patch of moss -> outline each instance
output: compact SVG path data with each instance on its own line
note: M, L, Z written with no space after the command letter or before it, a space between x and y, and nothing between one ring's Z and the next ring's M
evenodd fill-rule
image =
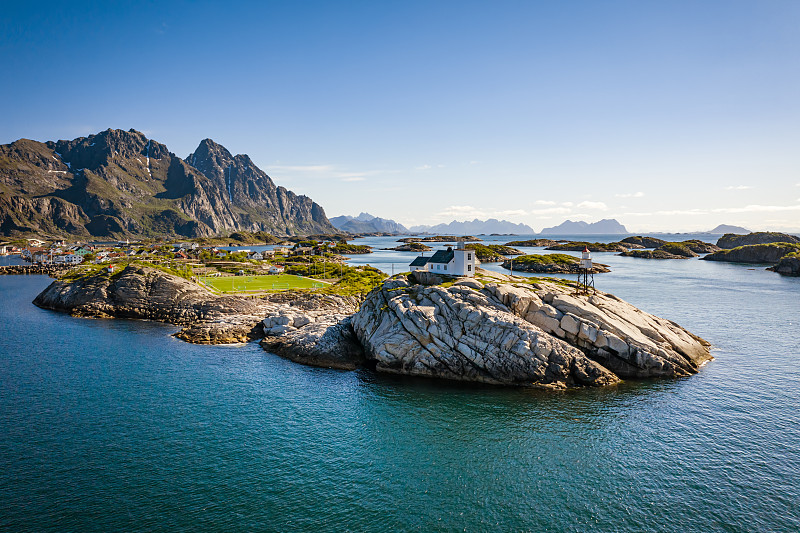
M574 264L579 262L579 259L573 256L566 254L533 254L529 255L524 255L513 259L514 263L519 264Z

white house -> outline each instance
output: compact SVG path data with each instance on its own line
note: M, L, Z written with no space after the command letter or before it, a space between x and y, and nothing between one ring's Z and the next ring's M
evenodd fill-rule
M475 256L473 251L465 249L463 242L458 241L456 251L449 247L445 250L436 251L431 257L427 258L422 256L418 257L409 265L412 272L419 270L431 272L437 274L452 276L459 276L474 277L475 271Z
M55 259L60 259L65 264L71 265L75 265L79 264L85 260L83 256L75 254L68 254L60 256Z
M248 259L253 260L259 260L259 261L264 259L263 255L257 251L250 253L247 257Z
M272 274L279 274L284 272L284 267L275 265L271 265L269 269L269 273Z

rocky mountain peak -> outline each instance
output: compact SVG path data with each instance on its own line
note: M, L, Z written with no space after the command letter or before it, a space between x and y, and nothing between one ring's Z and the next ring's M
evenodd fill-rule
M186 160L179 159L164 146L136 130L110 129L72 140L42 142L23 140L0 147L0 183L9 193L0 197L0 233L7 235L26 232L104 236L177 234L191 236L215 234L227 231L268 231L276 234L325 233L336 232L320 206L304 196L299 196L275 184L247 155L232 155L226 148L210 139L204 139Z
M126 131L117 129L108 129L99 133L79 138L69 141L61 140L46 144L58 154L63 161L69 163L72 168L86 168L92 170L108 165L112 160L129 159L139 157L161 159L171 154L165 145L148 139L144 134L135 130Z

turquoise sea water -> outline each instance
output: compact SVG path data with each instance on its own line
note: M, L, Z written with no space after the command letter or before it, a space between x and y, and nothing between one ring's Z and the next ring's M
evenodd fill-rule
M171 338L173 326L141 321L77 319L31 306L30 300L51 281L43 276L0 276L0 530L5 531L320 531L776 531L800 531L800 281L748 266L696 261L647 261L595 253L596 260L611 265L613 272L595 277L597 285L651 312L672 319L713 343L715 359L690 379L627 383L614 388L556 393L475 386L303 367L262 351L256 343L239 346L194 346Z

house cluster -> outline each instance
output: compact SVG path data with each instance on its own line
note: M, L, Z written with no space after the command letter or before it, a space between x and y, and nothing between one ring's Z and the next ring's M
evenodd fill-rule
M471 250L465 249L464 242L459 241L455 250L449 247L445 250L438 250L430 257L419 256L413 261L409 265L411 272L418 271L426 271L441 275L464 277L474 277L475 273L475 253Z
M12 247L4 247L0 252L20 253L25 260L33 263L50 264L76 265L86 262L98 264L109 264L122 259L132 259L155 260L164 259L202 262L219 261L239 262L243 259L256 262L270 262L261 264L262 269L275 274L284 273L284 266L277 264L268 264L291 256L314 255L324 253L330 245L335 247L335 243L324 243L311 246L298 245L291 248L287 246L276 246L269 250L229 250L213 246L202 246L194 242L181 242L169 244L157 243L146 245L128 241L93 243L67 243L59 240L51 244L37 239L30 239L26 247L12 251Z
M0 256L5 255L13 254L17 254L21 252L21 251L18 247L11 245L0 245Z
M68 246L63 243L54 243L51 247L34 246L30 246L21 250L20 253L22 258L33 263L64 265L76 265L82 263L85 256L92 252L91 250L80 245L74 245Z

